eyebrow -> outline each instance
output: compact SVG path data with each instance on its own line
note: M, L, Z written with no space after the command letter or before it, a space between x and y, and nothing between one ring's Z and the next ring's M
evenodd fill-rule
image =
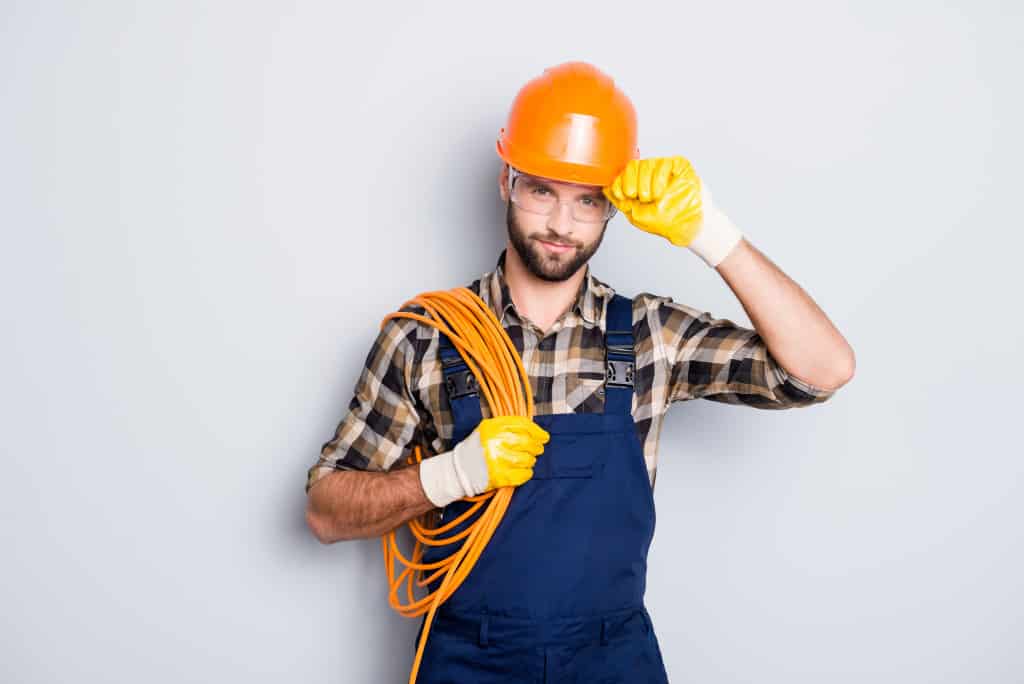
M532 176L527 176L530 180L532 182L549 190L553 191L556 189L546 181L538 177ZM579 197L586 197L603 198L603 193L599 190L589 190L584 192Z

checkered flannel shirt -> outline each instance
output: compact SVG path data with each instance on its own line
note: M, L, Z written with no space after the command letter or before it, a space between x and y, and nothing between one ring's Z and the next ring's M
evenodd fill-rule
M645 291L631 299L636 362L632 411L652 488L656 477L658 441L664 417L670 404L697 398L764 409L790 409L827 401L835 391L815 387L789 374L775 360L757 331ZM307 474L306 491L324 475L336 470L388 470L397 463L403 464L414 445L421 444L424 457L452 449L453 421L446 397L443 401L443 373L438 357L438 330L414 320L401 318L388 320L371 347L346 413ZM494 269L467 286L489 305L515 345L530 379L537 414L596 413L603 412L605 367L604 338L606 305L615 291L591 273L589 263L574 305L544 333L516 311L504 277L504 250ZM482 418L492 417L485 401L481 401ZM425 314L420 306L407 306L401 310Z

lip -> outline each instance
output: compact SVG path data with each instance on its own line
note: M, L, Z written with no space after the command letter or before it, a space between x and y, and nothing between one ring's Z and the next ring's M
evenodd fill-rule
M564 253L572 250L575 248L571 245L563 245L556 243L552 243L542 240L538 239L539 242L547 249L552 252L559 253Z

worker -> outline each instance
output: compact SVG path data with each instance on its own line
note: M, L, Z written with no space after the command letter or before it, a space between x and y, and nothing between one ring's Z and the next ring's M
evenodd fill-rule
M467 367L445 333L408 317L387 320L370 350L348 410L307 475L307 524L321 542L377 537L436 508L441 520L454 518L469 505L463 499L503 486L516 487L503 520L462 585L440 606L429 633L417 679L421 684L540 682L667 682L667 676L651 616L644 603L647 557L655 526L654 491L659 433L669 405L697 398L764 409L807 407L827 400L854 375L854 351L814 301L743 235L720 208L688 159L681 156L639 158L635 107L607 74L587 62L573 61L548 68L520 89L495 143L501 163L496 186L506 206L507 243L494 268L466 286L490 307L518 351L530 380L536 416L492 416ZM652 292L624 297L592 273L588 262L600 246L610 219L618 212L684 263L684 247L723 278L752 320L752 329ZM419 443L432 455L409 466L406 456ZM430 546L424 562L440 559L450 549ZM621 255L642 275L642 254Z

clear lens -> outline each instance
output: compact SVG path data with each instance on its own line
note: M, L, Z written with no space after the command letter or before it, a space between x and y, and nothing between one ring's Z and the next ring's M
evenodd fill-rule
M597 223L602 222L613 214L614 207L608 199L599 191L593 194L582 195L572 200L559 200L552 189L540 179L516 172L511 183L511 200L519 208L528 212L547 215L555 211L561 201L571 201L573 219L579 222Z

